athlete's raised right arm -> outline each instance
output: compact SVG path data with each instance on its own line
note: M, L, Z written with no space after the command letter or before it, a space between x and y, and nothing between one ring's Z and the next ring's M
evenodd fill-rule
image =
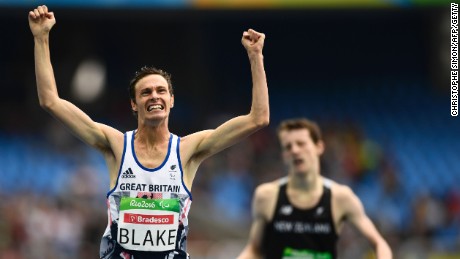
M71 103L59 97L54 76L53 69L50 58L49 41L49 33L51 29L56 22L53 12L49 12L47 7L43 5L29 12L28 18L30 28L34 37L34 46L35 68L37 88L40 105L43 108L70 129L72 133L88 144L101 150L106 150L110 149L110 144L107 135L107 131L114 131L114 129L102 124L96 123L87 115L77 107Z

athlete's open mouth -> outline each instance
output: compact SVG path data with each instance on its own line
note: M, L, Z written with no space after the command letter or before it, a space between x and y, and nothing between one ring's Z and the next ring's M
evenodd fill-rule
M153 110L164 110L164 106L159 104L155 104L153 105L149 105L147 108L147 109L149 112Z
M299 158L298 159L294 159L293 161L294 165L299 165L303 163L305 161L303 159Z

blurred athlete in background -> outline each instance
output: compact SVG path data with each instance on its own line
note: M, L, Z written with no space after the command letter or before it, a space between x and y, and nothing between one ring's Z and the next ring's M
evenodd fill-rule
M324 145L319 127L313 122L306 119L292 119L283 121L279 126L277 132L281 147L283 160L288 171L288 176L272 182L262 184L257 187L253 201L253 221L250 233L249 242L241 253L238 259L253 259L257 258L272 259L304 258L325 259L337 258L336 248L339 234L346 222L350 223L370 241L375 249L378 259L392 259L392 250L365 213L362 203L349 187L339 184L320 175L320 156L324 150Z

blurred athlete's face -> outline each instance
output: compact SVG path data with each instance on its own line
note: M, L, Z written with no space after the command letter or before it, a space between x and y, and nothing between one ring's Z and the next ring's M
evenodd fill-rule
M292 130L284 130L279 133L279 138L282 151L283 161L288 168L290 173L299 174L308 174L315 171L319 173L319 158L324 150L324 145L322 141L320 141L316 144L313 142L308 129L296 129Z
M138 113L138 119L145 121L152 121L158 124L159 122L168 118L170 110L174 103L174 98L169 91L168 83L164 77L160 75L153 74L145 77L138 81L135 87L135 102L131 101L132 109Z

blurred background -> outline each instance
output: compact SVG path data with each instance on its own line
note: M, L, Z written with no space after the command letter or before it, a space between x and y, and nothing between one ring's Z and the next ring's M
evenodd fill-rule
M108 174L102 156L71 135L39 106L35 86L33 55L33 38L28 27L27 13L37 5L46 3L58 21L51 33L51 55L60 95L78 106L95 120L125 132L138 126L130 111L127 87L136 70L145 65L156 66L172 73L176 102L170 118L170 131L182 136L201 130L215 127L227 119L250 111L251 83L249 62L240 41L243 31L251 27L267 34L264 55L270 94L271 125L239 144L204 162L198 172L192 191L194 199L190 215L189 252L194 259L235 258L245 244L251 219L250 205L254 188L260 183L284 176L275 129L282 119L305 116L316 121L322 126L327 149L322 158L322 170L324 175L351 187L362 200L367 212L391 246L396 258L411 259L425 258L436 259L460 258L460 121L450 115L450 1L439 0L304 0L48 0L0 0L0 7L0 200L0 259L45 258L98 258L99 242L107 222L105 197L109 187ZM373 258L371 247L353 228L345 228L339 246L340 258Z

